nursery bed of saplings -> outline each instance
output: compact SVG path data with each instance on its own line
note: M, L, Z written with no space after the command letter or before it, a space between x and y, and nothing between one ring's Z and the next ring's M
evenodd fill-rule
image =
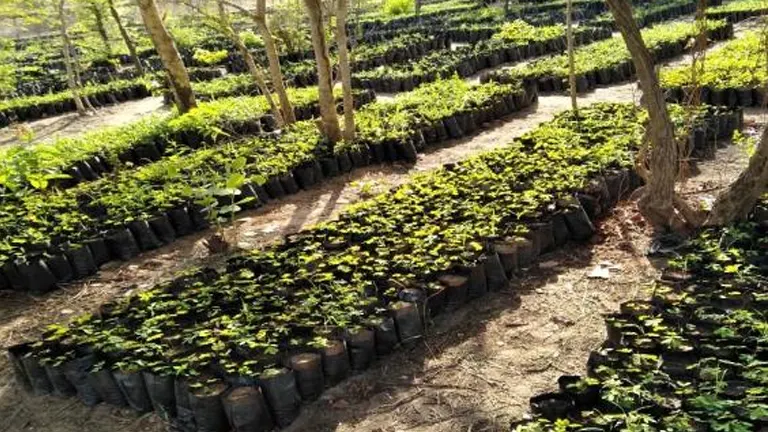
M707 9L706 16L711 19L726 19L730 22L738 22L756 16L763 15L768 13L768 6L765 2L758 0L733 0L722 5Z
M439 20L443 16L470 11L478 7L477 3L460 0L450 0L448 1L423 5L418 16L413 12L396 16L389 16L381 12L367 14L357 19L350 19L347 26L348 34L365 33L389 30L400 30L422 22L430 22Z
M24 40L0 40L0 59L4 63L0 67L0 98L9 98L38 95L65 90L67 87L63 54L63 48L59 37L40 37ZM70 34L75 46L71 54L81 60L81 77L84 82L104 84L115 79L124 79L135 78L135 71L129 69L119 70L114 60L118 56L108 57L100 50L93 50L93 45L88 44L76 31Z
M417 151L428 144L471 133L484 123L528 106L536 96L535 90L526 89L521 85L489 85L471 86L457 79L432 84L388 103L372 103L357 111L358 138L352 143L332 145L324 141L312 121L301 122L281 132L186 152L179 148L157 161L136 169L117 170L114 175L81 183L65 190L53 189L43 193L30 193L14 196L0 207L0 229L4 237L0 244L4 265L0 274L2 287L42 294L56 287L57 283L87 276L95 272L98 266L112 259L128 259L142 251L156 248L192 231L207 228L210 221L310 187L321 180L369 163L399 160L415 161ZM433 124L445 125L437 132L427 127ZM197 118L181 117L196 123Z
M735 40L729 42L707 55L706 66L698 71L697 78L701 101L708 104L734 106L762 106L765 102L765 89L766 75L764 55L766 49L764 37L760 31L752 31ZM679 101L689 96L692 78L690 65L684 67L662 68L659 75L662 86L667 90L666 95L668 100Z
M436 35L428 36L418 33L409 33L380 43L363 45L355 48L355 56L350 66L355 71L360 71L388 64L399 64L420 58L433 51L449 48L450 40L444 35ZM196 97L202 100L207 100L238 95L259 94L260 92L252 76L247 73L229 75L205 82L193 83L192 87ZM284 64L283 73L289 85L299 87L309 86L317 83L316 65L313 59ZM166 92L166 98L170 98L170 93Z
M763 430L768 422L766 349L766 308L768 276L768 212L762 204L754 212L751 222L724 228L704 230L669 258L669 269L653 289L652 299L645 301L633 301L622 304L620 312L606 318L608 338L600 349L591 353L588 363L588 377L564 376L559 379L560 392L537 395L530 401L537 419L517 427L516 432L641 430L646 431L726 431L743 432Z
M621 35L610 39L586 45L575 50L576 87L578 92L584 92L601 85L611 84L626 81L632 78L635 72L630 53L621 42ZM563 54L557 56L544 58L527 64L488 73L481 77L481 82L531 79L537 82L540 91L545 92L567 90L569 73L568 56ZM641 31L645 44L657 61L678 56L686 50L690 41L699 33L695 23L671 23L658 25ZM707 21L708 37L717 41L733 37L733 26L725 21Z
M298 415L301 400L315 400L326 386L334 385L354 370L366 369L376 357L422 337L427 319L505 285L508 275L535 259L541 253L569 241L587 239L593 232L592 222L638 182L631 172L632 151L641 141L646 114L632 104L601 104L579 110L579 126L569 111L502 148L416 176L407 183L373 199L351 206L338 219L287 237L283 243L232 258L223 272L207 269L191 271L153 289L103 305L96 314L83 316L66 326L51 326L40 341L11 347L8 352L19 383L37 393L76 396L88 406L103 402L144 412L154 410L184 428L211 431L250 427L260 430L289 425ZM702 109L694 117L713 132L724 123L731 131L739 125L739 113ZM688 122L685 113L674 109L676 123ZM436 132L450 127L444 123L428 124Z
M219 143L240 135L258 133L264 130L271 130L274 126L268 103L262 96L223 99L202 104L194 111L181 115L174 114L153 116L119 127L99 130L74 138L65 138L31 147L13 147L0 150L0 192L6 200L40 190L71 187L82 182L94 180L116 170L142 165L187 148L194 148ZM298 119L309 119L317 113L317 88L295 89L289 88L288 93ZM357 91L354 96L360 106L373 98L372 94ZM337 99L341 97L338 90Z
M642 4L634 8L633 12L633 16L639 27L645 27L655 23L669 20L683 15L695 13L696 9L696 0L667 0L665 1ZM593 19L590 24L595 25L606 26L616 30L615 22L610 12L607 12ZM708 7L713 7L721 3L721 0L715 1L708 1Z
M506 24L490 41L483 41L471 46L463 46L453 50L444 50L433 52L417 61L404 64L383 66L374 69L353 74L352 79L353 86L389 93L410 90L422 83L457 74L462 77L467 77L483 69L494 67L506 62L516 61L550 52L559 52L565 49L565 29L563 25L535 27L521 20ZM603 28L578 28L575 32L575 39L579 45L610 37L611 32Z
M500 9L489 8L478 12L474 12L474 19L464 18L457 22L453 23L451 18L445 19L449 26L448 34L452 40L473 43L490 38L501 29L505 21L503 13ZM634 16L640 27L644 27L656 22L663 21L694 12L696 2L692 0L664 0L659 2L649 3L641 2L634 7ZM561 11L553 11L536 15L526 14L523 19L528 23L538 26L552 25L566 21L564 15ZM574 13L574 19L580 21L580 25L614 28L614 22L610 12L603 13L596 17L589 19L577 7Z

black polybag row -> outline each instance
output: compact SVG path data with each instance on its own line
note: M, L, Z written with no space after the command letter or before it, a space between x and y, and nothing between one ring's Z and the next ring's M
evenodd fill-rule
M184 130L169 136L158 135L151 139L140 142L122 150L116 157L120 162L140 166L160 160L167 152L171 142L195 149L202 147L209 140L201 131L189 130ZM60 188L72 187L81 182L95 180L113 171L115 167L110 164L109 159L105 154L98 154L86 159L75 162L69 167L62 170L69 178L59 180L56 186ZM231 136L268 134L277 127L274 119L271 115L267 114L258 117L226 125ZM298 120L307 120L319 115L319 106L315 105L293 107ZM374 100L376 96L369 92L360 92L354 95L355 106L362 106Z
M130 222L126 226L109 231L75 248L48 251L43 255L28 256L23 260L4 263L0 268L0 290L8 289L42 295L58 288L58 284L84 278L95 274L100 266L112 260L129 260L143 252L156 249L186 235L210 228L204 209L192 202L154 215L150 219ZM533 82L526 82L521 92L507 95L483 108L460 113L413 131L411 136L402 142L396 140L366 143L366 149L340 152L333 157L318 158L295 168L289 172L274 176L261 185L247 183L241 187L242 195L254 198L242 206L244 210L252 210L267 203L315 186L325 180L373 163L416 162L418 152L431 145L450 139L458 138L474 133L486 123L525 108L537 101L537 91ZM361 104L370 102L376 96L367 90L359 95Z
M102 402L119 407L129 407L140 414L153 411L173 424L177 430L193 432L265 431L288 426L298 417L302 403L317 399L326 388L336 385L355 372L366 370L376 359L387 355L401 346L411 346L426 336L425 329L432 319L444 311L451 311L473 300L506 287L510 278L535 262L539 255L553 250L570 240L579 241L589 239L595 227L579 199L560 205L558 212L543 220L530 223L530 234L512 243L499 242L487 244L484 256L475 267L454 270L438 278L443 288L428 296L419 289L404 289L399 295L400 300L390 304L390 316L370 323L369 327L347 333L315 352L285 353L279 360L281 366L257 377L222 377L221 383L203 391L189 389L184 379L145 372L111 371L93 368L98 363L92 353L83 355L48 372L48 367L29 354L29 345L19 345L9 348L8 353L16 377L21 386L37 395L51 394L76 397L89 407ZM597 217L603 214L625 194L640 183L629 170L616 170L596 178L590 183L604 186L588 187L580 195L589 195L599 203ZM210 274L201 271L200 278L211 278ZM610 189L612 182L619 185Z
M748 87L738 88L727 87L725 88L717 88L709 86L701 86L699 90L700 98L701 103L712 105L723 106L731 108L740 107L763 107L768 100L768 93L765 88L759 87L752 88ZM685 100L688 95L688 89L677 87L665 89L665 96L667 101L674 102L680 102Z
M628 81L634 78L636 71L634 64L630 58L619 64L598 70L589 71L576 76L576 86L577 92L582 93L593 89L600 85L610 85ZM549 75L536 78L539 91L543 93L567 91L569 86L566 78ZM663 45L652 51L655 61L666 60L683 54L686 50L686 41L678 41ZM493 81L503 83L517 78L508 75L503 71L495 71L484 74L480 79L481 84ZM732 38L734 30L733 25L729 24L714 31L708 31L709 38L713 40L724 40ZM668 93L668 101L681 100L674 91ZM718 105L736 106L738 103L719 103ZM710 103L709 100L702 99L702 103Z
M563 36L539 42L532 42L526 45L511 44L496 47L481 54L467 50L466 58L453 70L443 72L435 71L424 76L414 75L396 77L388 76L362 79L352 76L353 87L371 89L378 92L393 93L412 90L422 84L433 81L440 77L444 78L456 73L461 77L468 77L482 70L495 67L508 62L515 62L549 53L562 52L566 46L566 40ZM605 28L593 28L588 31L583 31L576 34L575 42L578 46L611 37L611 31Z
M183 378L155 374L148 371L136 372L102 369L96 355L86 350L63 365L44 365L35 357L30 343L10 347L7 352L16 380L21 387L36 395L51 394L76 397L89 406L102 402L121 407L127 406L140 413L154 411L171 422L177 430L193 432L267 431L288 426L298 417L302 403L317 399L326 388L336 385L354 372L366 370L376 359L387 355L402 346L410 346L426 337L425 329L436 315L459 308L470 301L507 287L509 280L534 263L540 255L558 249L569 241L584 242L594 234L594 221L607 214L620 199L642 184L642 180L631 168L606 170L594 177L568 200L558 202L555 209L536 220L527 222L528 233L518 238L497 239L485 242L483 255L475 266L453 269L436 277L441 289L429 291L413 288L402 289L398 295L399 300L388 304L389 316L369 320L367 327L339 335L323 348L302 352L284 352L276 357L278 367L257 376L231 376L221 373L219 383L204 389L191 389ZM594 388L581 389L578 394L563 394L578 377L563 377L560 381L562 392L539 395L530 400L535 412L556 415L568 412L579 404L589 404L594 398ZM716 112L704 117L701 125L714 141L723 126L733 130L741 125L741 113ZM220 276L215 269L204 269L192 275L187 275L173 282L182 288L195 281L208 282ZM243 263L232 257L224 272L237 271ZM109 308L104 306L98 313L108 317ZM454 164L446 164L445 169L453 169Z
M152 250L174 241L178 238L209 227L205 217L200 209L191 204L171 209L145 220L132 222L121 228L112 230L90 239L77 246L50 247L43 251L37 251L17 260L0 263L0 290L24 291L36 295L42 295L57 288L59 284L81 279L95 274L100 266L113 260L129 260L144 251ZM93 156L90 160L79 161L64 171L71 177L62 181L61 187L70 187L82 181L92 181L112 171L114 167L109 164L105 156ZM118 156L121 161L141 165L160 160L166 152L167 143L164 139L158 138L152 141L141 143L126 149ZM275 123L272 116L265 115L237 125L229 125L236 133L253 135L274 133ZM196 132L186 131L173 138L179 143L194 148L201 147L207 138ZM258 194L259 201L252 203L251 208L275 197L266 193L263 188L247 185L243 188L245 194ZM315 118L319 112L318 106L296 107L297 119ZM357 93L355 102L359 107L375 100L375 93L365 91Z

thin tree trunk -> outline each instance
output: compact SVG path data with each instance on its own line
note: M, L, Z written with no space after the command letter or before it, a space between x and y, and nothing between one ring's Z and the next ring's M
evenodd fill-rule
M257 85L257 86L266 99L270 107L270 109L278 124L282 126L285 122L280 109L276 103L266 82L265 77L261 69L256 63L252 55L239 37L235 36L233 40L237 48L243 56L247 67Z
M244 58L247 67L257 86L266 99L274 116L277 123L282 126L284 123L283 117L273 98L270 90L266 83L264 74L261 69L256 63L252 55L230 23L223 0L217 0L217 4L219 12L219 20L220 24L223 28L221 29L232 41L238 50Z
M641 101L649 113L649 123L647 135L651 145L648 164L650 169L646 179L646 185L638 203L640 211L651 224L658 228L672 228L675 214L675 182L677 175L679 157L673 127L654 67L654 62L642 38L640 31L634 18L629 0L606 0L633 60L643 94Z
M256 25L264 43L267 56L269 73L273 84L273 90L277 95L280 102L280 107L285 124L295 123L296 119L294 110L287 93L283 76L281 70L281 66L276 44L266 19L266 4L265 0L257 0L255 13L237 4L227 0L219 0L223 3L251 16ZM288 47L289 51L292 49Z
M71 41L68 34L65 10L65 0L60 0L58 6L58 14L60 31L60 35L62 39L64 59L68 85L73 97L77 111L81 115L86 115L86 109L80 96L79 88L72 62L71 51Z
M82 72L82 68L77 51L73 49L71 60L73 67L76 84L78 88L83 88ZM88 96L82 96L81 99L86 109L89 110L94 111L95 109L93 105Z
M124 26L114 3L114 0L108 0L108 5L112 16L118 28L122 38L129 52L133 64L140 75L144 75L145 71L140 59L137 54L136 47L133 41Z
M268 61L269 70L274 90L280 101L280 105L284 120L286 124L294 123L296 119L294 111L286 90L282 73L280 61L275 42L266 20L266 13L265 0L258 0L256 13L252 16L254 20L263 40Z
M335 107L332 84L331 69L327 46L325 38L320 0L303 0L309 17L313 49L315 55L318 73L318 82L319 102L321 117L321 127L324 135L333 142L338 142L341 138L341 132Z
M354 107L354 101L351 80L351 72L347 37L346 32L347 4L347 0L337 0L336 25L336 39L343 92L344 126L343 136L345 141L352 142L355 138L356 132L355 128Z
M691 91L689 105L698 106L701 102L701 88L699 84L699 72L703 72L704 63L706 54L707 44L707 31L706 16L707 0L698 0L695 18L695 22L698 30L692 52L691 79Z
M196 107L196 101L191 86L188 72L171 36L164 25L155 0L138 0L139 6L144 23L156 49L169 75L171 85L177 98L178 109L182 114Z
M101 9L99 5L91 2L88 6L94 16L96 28L97 31L104 44L106 52L111 55L112 49L108 34L105 26L103 14Z
M578 118L577 92L576 83L575 63L574 40L572 17L573 13L572 0L567 0L566 16L568 61L569 65L569 90L572 108L576 117Z

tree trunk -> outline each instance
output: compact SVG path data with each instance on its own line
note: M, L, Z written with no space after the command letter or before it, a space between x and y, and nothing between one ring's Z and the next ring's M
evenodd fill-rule
M237 32L232 26L229 20L223 0L217 0L219 15L218 21L222 27L221 29L231 40L244 58L247 67L257 86L267 101L278 125L282 126L284 123L283 117L273 98L270 90L266 83L264 75L261 69L256 63L252 55Z
M123 25L119 14L116 8L113 0L108 0L108 5L112 16L118 28L122 38L128 50L133 63L137 71L140 75L144 75L145 71L140 59L138 56L134 42Z
M415 0L415 16L418 17L419 17L421 9L422 4L422 0Z
M68 85L73 97L77 111L81 115L86 115L86 109L80 96L79 88L72 62L71 51L72 48L67 29L67 24L65 10L65 0L59 0L58 7L59 28L63 46L63 50L66 72Z
M110 54L112 53L112 49L108 34L105 26L103 14L101 9L99 5L95 3L90 3L89 8L94 15L96 30L103 42L107 53Z
M691 79L691 91L688 102L690 105L697 106L701 104L701 87L699 84L699 74L703 72L707 46L707 29L706 16L707 0L698 0L695 17L695 21L698 32L696 36L692 52Z
M263 40L268 61L269 70L274 90L280 101L280 105L283 117L286 124L294 123L296 119L293 108L286 91L279 58L276 45L266 20L266 13L265 0L257 0L257 11L253 16L254 20Z
M578 118L577 91L576 85L575 62L574 44L573 23L572 24L573 14L572 0L567 0L566 16L568 61L569 65L569 90L572 108L576 117Z
M675 184L679 163L678 149L675 139L674 128L667 110L666 103L655 72L653 59L645 44L633 15L629 0L606 0L633 60L643 94L641 101L649 113L649 125L646 133L651 145L649 156L646 185L638 203L639 209L646 219L656 228L666 229L671 227L675 213ZM646 162L641 160L641 165ZM639 171L643 171L642 166Z
M343 136L345 141L352 142L355 138L356 132L355 128L354 107L354 101L351 80L351 72L347 37L346 32L347 4L347 0L337 0L336 25L336 40L338 53L340 74L342 82L343 94L344 124Z
M252 55L239 37L236 34L234 41L237 48L243 56L248 69L259 89L266 99L270 107L270 109L278 124L282 126L285 122L280 109L277 105L265 80L265 77L260 67L256 63Z
M71 62L73 66L74 73L76 85L79 89L83 87L82 72L82 67L79 59L79 55L76 50L73 50L71 56ZM90 100L88 96L83 96L80 98L84 105L87 110L95 111L95 109Z
M188 72L171 36L165 27L155 0L138 0L139 6L144 23L156 49L169 75L170 83L176 96L179 113L185 113L196 107L196 101L191 86Z
M305 7L309 16L312 43L317 65L318 77L319 104L321 116L321 127L324 135L333 142L337 142L342 138L335 106L333 92L330 61L325 38L322 14L320 0L304 0Z

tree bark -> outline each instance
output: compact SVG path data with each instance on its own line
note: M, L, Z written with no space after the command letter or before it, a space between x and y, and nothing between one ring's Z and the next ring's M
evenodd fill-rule
M82 115L86 115L86 109L80 95L80 90L73 65L73 60L71 54L72 47L68 32L65 9L65 0L59 0L58 7L59 28L63 46L63 52L68 86L72 94L78 114Z
M336 39L343 92L344 126L343 136L344 140L350 142L354 140L356 135L355 124L353 91L351 81L351 72L348 45L346 30L347 6L347 0L337 0L336 23Z
M323 134L332 142L338 142L341 138L341 132L335 107L333 92L330 61L325 37L320 0L304 0L305 7L309 16L312 43L317 65L318 77L319 104L321 116L321 126Z
M122 38L129 52L133 64L140 75L144 75L145 71L140 59L137 54L136 47L133 41L124 26L114 3L114 0L108 0L108 5L111 14L118 28Z
M170 34L165 27L155 0L138 0L141 15L148 32L169 76L171 85L176 96L179 113L185 113L196 107L196 101L191 86L188 72Z
M656 228L667 229L672 226L672 221L675 216L675 183L677 175L679 159L678 149L675 139L674 128L667 110L666 103L655 72L653 59L644 42L632 12L632 7L628 0L606 0L633 60L643 94L641 101L649 113L649 123L647 134L651 147L648 160L649 172L646 185L637 205L646 219Z
M96 30L103 42L107 53L110 54L112 53L112 49L108 34L106 28L102 11L99 5L95 3L90 3L88 7L91 11L94 17L95 21Z
M572 0L567 0L566 16L568 61L569 65L569 90L572 108L576 117L578 118L577 89L576 86L575 59L574 46L573 21L573 13Z
M257 4L256 13L252 15L254 20L263 40L268 61L269 70L274 90L280 101L280 105L283 117L286 124L294 123L296 119L294 111L286 90L282 73L280 61L275 42L266 20L266 11L265 0L257 0Z

